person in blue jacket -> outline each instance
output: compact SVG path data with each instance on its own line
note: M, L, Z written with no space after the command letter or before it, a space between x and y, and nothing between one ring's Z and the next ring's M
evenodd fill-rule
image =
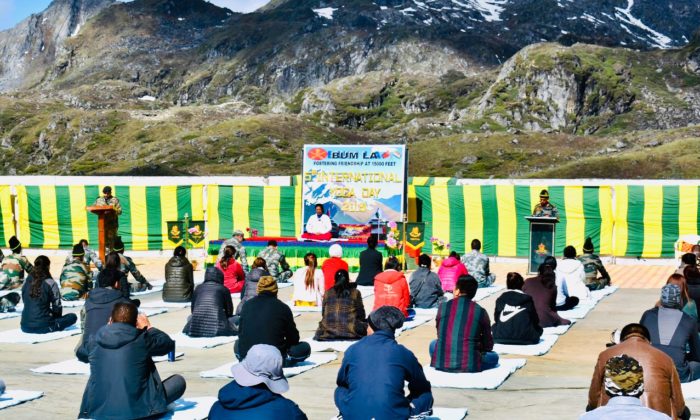
M208 418L212 420L223 419L237 419L258 420L271 419L304 420L308 418L294 402L285 398L281 394L289 390L289 385L283 373L283 359L279 350L274 346L263 344L258 344L251 347L243 361L234 365L231 369L234 380L219 390L218 400L211 408Z
M405 317L399 309L392 306L382 306L370 314L368 321L374 333L363 338L348 348L337 376L337 387L335 391L335 403L343 420L390 419L407 419L413 416L422 416L432 414L433 397L431 391L431 385L424 375L422 367L412 352L402 345L398 344L395 338L395 331L403 325ZM408 382L409 396L404 395L404 382Z

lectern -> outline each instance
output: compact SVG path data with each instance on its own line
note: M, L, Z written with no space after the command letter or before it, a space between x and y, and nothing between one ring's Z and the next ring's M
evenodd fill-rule
M551 217L537 217L531 216L526 218L530 223L530 238L529 243L528 274L537 274L539 267L547 256L553 255L555 249L556 233L556 224L559 222L557 218Z
M86 209L94 214L98 215L98 249L100 260L104 262L105 260L106 234L105 231L105 222L108 217L113 217L115 211L112 206L91 206Z

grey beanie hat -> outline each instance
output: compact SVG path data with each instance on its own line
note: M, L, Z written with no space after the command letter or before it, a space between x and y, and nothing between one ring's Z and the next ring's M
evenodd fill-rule
M395 331L402 327L405 319L403 312L394 306L383 306L371 312L368 318L371 328L376 331L378 330Z
M679 286L674 284L666 284L661 290L661 303L663 307L668 308L681 309L683 305L682 306L681 290Z

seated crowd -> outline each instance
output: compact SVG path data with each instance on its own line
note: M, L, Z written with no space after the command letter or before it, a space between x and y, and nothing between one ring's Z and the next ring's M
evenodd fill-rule
M396 342L396 333L415 313L413 309L435 310L436 338L429 343L430 367L443 372L479 372L497 367L500 361L493 344L533 345L539 343L544 328L571 324L557 312L568 310L591 297L591 291L610 285L610 279L588 238L578 259L574 247L566 246L562 261L548 256L538 267L537 276L526 279L514 271L506 275L507 290L497 298L493 318L474 299L479 288L493 285L494 277L476 239L472 243L472 251L461 258L454 252L435 273L432 259L426 254L417 257L418 267L407 282L402 263L396 257L376 258L376 241L370 239L363 259L370 267L360 267L364 286L374 287L374 307L367 316L361 290L351 278L339 244L331 245L330 256L319 269L316 254L306 253L303 266L291 274L274 243L268 244L266 258L258 256L248 271L239 259L245 254L228 245L214 267L207 268L203 283L194 288L193 271L184 248L178 247L165 267L164 301L191 302L191 313L182 332L192 337L239 336L233 347L233 380L220 390L209 418L307 418L297 405L281 395L290 388L282 369L301 363L311 356L311 344L301 340L291 307L320 306L321 317L313 339L319 341L356 341L346 350L337 377L334 399L341 418L406 418L430 414L433 403L432 389L414 353ZM185 394L185 378L176 374L162 381L151 358L173 352L175 344L168 335L152 326L146 316L138 313L139 300L132 299L131 294L152 287L118 246L98 265L86 249L87 242L76 244L63 269L60 284L51 278L49 258L39 255L32 266L21 254L21 246L15 237L10 242L13 254L1 262L0 283L6 290L21 289L21 293L3 295L0 308L10 310L23 301L21 330L28 333L48 333L65 329L78 322L75 314L63 315L61 300L86 299L81 315L82 337L75 351L79 360L90 364L91 375L83 395L79 418L144 417L165 413L167 405ZM694 286L700 287L700 275L695 258L684 255L682 273L671 274L656 306L644 312L639 323L623 327L618 342L599 354L590 385L586 419L609 418L690 418L679 384L700 379L700 339ZM294 287L290 304L278 299L278 281L291 278ZM91 267L86 261L94 262L97 270L93 289ZM241 301L234 310L232 293L240 293ZM138 284L130 285L126 273L131 272Z

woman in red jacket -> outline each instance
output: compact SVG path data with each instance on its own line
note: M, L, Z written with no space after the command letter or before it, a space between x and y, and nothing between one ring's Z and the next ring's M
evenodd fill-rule
M441 281L442 287L445 292L451 292L454 290L456 283L460 276L468 275L468 271L464 264L460 263L460 255L453 251L448 258L443 261L438 271L438 276Z
M245 282L245 274L241 265L241 264L236 261L236 252L234 247L229 245L225 248L223 257L217 262L216 267L224 273L224 285L228 288L231 293L240 293Z
M329 258L325 260L321 267L323 274L325 291L327 291L335 285L335 275L340 269L349 271L349 266L342 258L342 247L338 244L332 244L329 249Z
M401 310L405 316L409 316L408 309L410 301L410 294L407 281L401 269L401 264L396 257L389 257L385 264L385 271L376 275L374 281L375 298L373 311L383 306L393 306Z

